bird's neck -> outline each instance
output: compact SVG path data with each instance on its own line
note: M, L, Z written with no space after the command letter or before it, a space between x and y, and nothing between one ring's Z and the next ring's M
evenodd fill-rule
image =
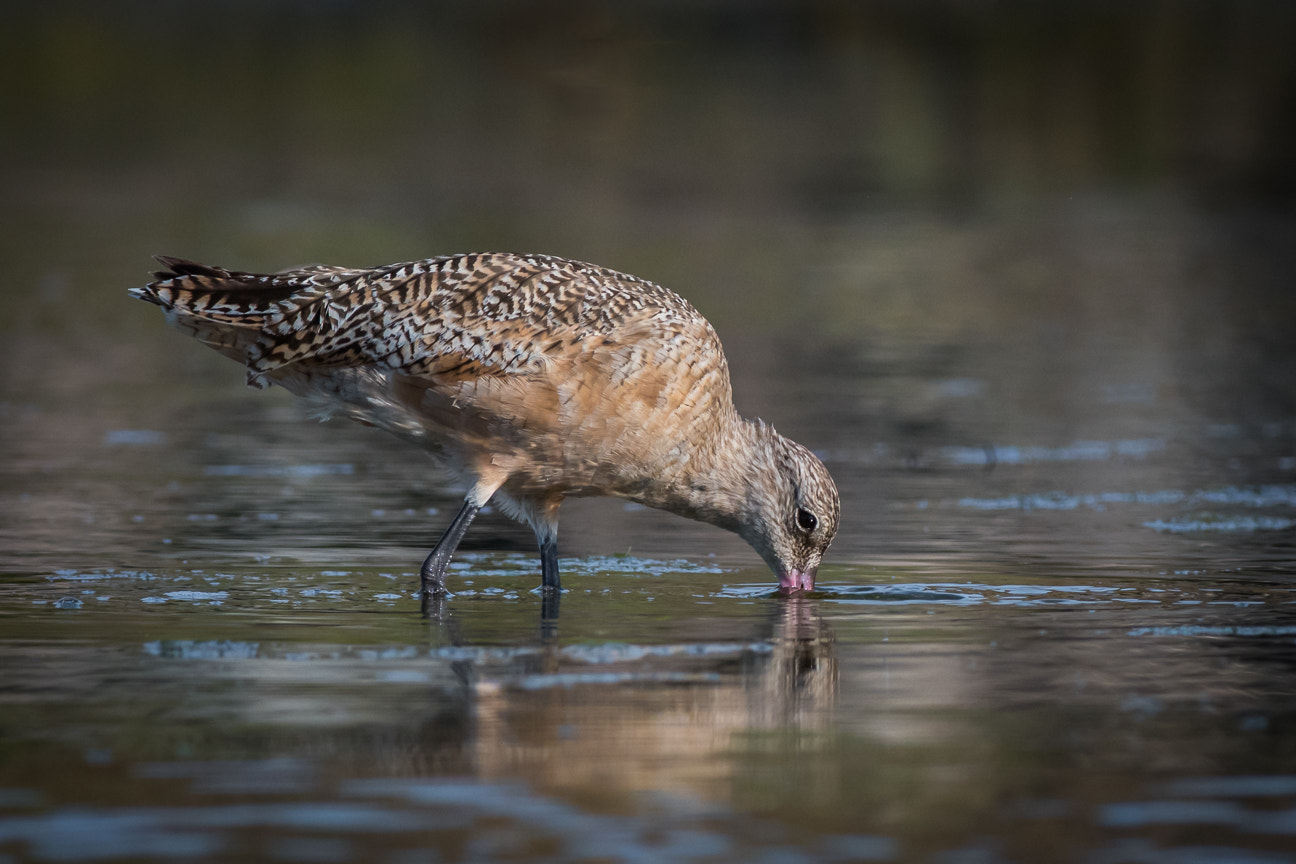
M663 490L662 500L646 503L742 534L752 506L752 475L763 463L761 442L762 428L758 422L746 420L731 408L724 416L715 432L707 440L694 446L687 462Z

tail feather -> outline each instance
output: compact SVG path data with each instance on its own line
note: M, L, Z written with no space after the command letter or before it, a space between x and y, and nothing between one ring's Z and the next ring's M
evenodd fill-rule
M170 256L156 255L153 259L167 269L153 272L156 280L166 280L184 276L198 275L212 277L229 277L234 274L222 268L201 264L191 260Z
M196 317L210 322L239 327L262 327L267 317L281 312L283 302L293 299L298 303L313 299L311 288L284 276L245 273L202 264L185 259L166 256L156 256L156 260L166 268L153 273L156 280L142 287L130 289L131 296L151 302L180 317Z
M156 260L165 268L154 273L155 282L129 290L131 296L154 303L163 309L169 322L178 329L231 358L246 364L251 351L259 340L268 317L279 314L285 301L300 293L301 286L291 281L271 276L238 272L170 256L157 256ZM264 386L258 378L256 385Z
M350 281L365 276L368 271L318 265L303 267L275 274L259 274L228 270L177 257L155 256L164 269L154 273L154 282L128 291L133 296L161 306L169 322L178 329L247 366L250 386L266 387L266 376L315 352L326 340L326 334L343 327L347 316L330 314L329 292L346 291Z

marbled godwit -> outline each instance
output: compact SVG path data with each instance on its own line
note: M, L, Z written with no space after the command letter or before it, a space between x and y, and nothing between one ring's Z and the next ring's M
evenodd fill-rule
M323 415L340 414L389 431L433 451L469 488L463 506L421 568L424 601L442 594L449 559L477 513L492 497L505 512L533 528L539 544L545 594L560 589L556 544L559 506L567 496L612 495L720 526L741 535L775 571L784 594L813 589L817 567L838 528L840 498L821 460L759 420L744 420L733 407L727 362L713 327L680 296L651 282L588 264L538 255L477 254L449 256L370 269L312 266L269 275L243 273L162 256L155 282L130 293L161 306L172 324L246 366L248 384L261 389L273 383L318 403Z

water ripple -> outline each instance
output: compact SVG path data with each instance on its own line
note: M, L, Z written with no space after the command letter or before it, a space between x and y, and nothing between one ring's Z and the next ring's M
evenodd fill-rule
M891 582L884 584L846 584L824 581L808 596L831 604L896 606L901 605L945 605L962 606L986 604L1014 606L1047 606L1146 601L1134 588L1093 585L1048 585L959 583L955 582ZM746 598L769 597L774 595L768 585L730 585L716 592L717 596Z
M1111 505L1162 505L1173 504L1196 505L1228 505L1253 508L1296 507L1296 485L1266 485L1258 487L1226 487L1188 492L1172 489L1150 491L1074 494L1061 491L1003 496L995 498L967 497L943 500L935 505L943 508L958 508L982 510L1075 510L1083 508L1101 512ZM928 509L933 502L920 501L910 505L915 509Z
M1257 531L1286 530L1296 525L1296 521L1283 517L1235 517L1231 518L1218 518L1175 520L1156 520L1142 523L1144 526L1163 533L1199 533L1208 532L1231 533L1248 533Z

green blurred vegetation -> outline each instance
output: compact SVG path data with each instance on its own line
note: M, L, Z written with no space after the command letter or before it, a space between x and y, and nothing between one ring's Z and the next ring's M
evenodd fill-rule
M1186 356L1255 355L1248 378L1268 372L1288 341L1296 172L1296 5L1268 2L767 2L344 2L14 2L0 32L0 185L8 224L1 237L5 385L73 388L91 347L110 369L176 356L181 379L224 362L197 354L121 292L144 279L152 253L177 254L257 270L317 261L364 265L477 249L540 251L595 261L649 277L685 294L719 326L731 353L743 351L741 335L798 328L845 351L899 337L939 345L1014 340L1048 356L1066 356L1057 334L1081 333L1085 344L1130 334Z
M1103 188L1166 189L1219 199L1290 197L1296 186L1296 57L1296 6L1270 2L998 3L566 3L226 2L13 3L0 39L0 144L9 196L94 207L96 171L119 176L140 210L187 205L218 221L208 198L267 201L248 218L266 228L261 251L283 251L272 227L309 219L312 208L349 208L348 243L382 252L390 239L363 236L371 214L433 220L452 212L465 240L477 227L580 209L591 228L629 204L687 214L717 207L804 215L915 202L953 208Z

